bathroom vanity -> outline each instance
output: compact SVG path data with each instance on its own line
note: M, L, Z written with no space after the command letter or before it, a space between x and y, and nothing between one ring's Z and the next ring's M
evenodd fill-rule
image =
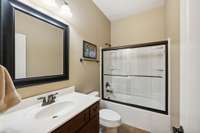
M80 93L74 91L76 87L66 88L61 90L47 93L42 95L36 96L22 100L22 102L4 114L0 114L0 133L58 133L99 133L99 102L100 98ZM42 97L46 97L56 93L55 103L50 104L42 107L42 101L37 99Z
M91 106L83 111L79 114L73 118L69 121L64 124L52 132L53 133L85 133L99 133L99 102L97 102Z

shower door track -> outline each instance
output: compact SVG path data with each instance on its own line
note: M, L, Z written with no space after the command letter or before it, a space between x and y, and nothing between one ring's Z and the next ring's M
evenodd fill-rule
M103 74L107 76L112 76L125 77L143 77L156 78L164 78L162 76L158 76L144 75L117 75L107 74Z

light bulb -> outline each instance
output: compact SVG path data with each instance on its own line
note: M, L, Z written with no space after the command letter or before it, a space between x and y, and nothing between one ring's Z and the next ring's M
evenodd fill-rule
M56 5L56 4L55 0L42 0L42 1L46 6L51 7L55 7Z
M68 17L72 17L72 14L70 9L68 5L65 4L61 6L61 14L66 16L67 14Z
M70 12L70 9L68 5L62 5L61 7L61 11L62 10L66 12Z

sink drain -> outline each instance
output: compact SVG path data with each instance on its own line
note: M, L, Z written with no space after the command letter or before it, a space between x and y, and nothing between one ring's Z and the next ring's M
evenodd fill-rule
M58 118L58 116L54 116L52 117L53 119Z

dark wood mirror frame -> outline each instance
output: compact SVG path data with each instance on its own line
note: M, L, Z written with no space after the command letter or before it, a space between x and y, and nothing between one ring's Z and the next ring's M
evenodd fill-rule
M36 10L22 3L15 0L1 0L0 7L1 5L1 18L0 25L1 23L0 36L0 64L4 65L7 68L11 75L14 81L14 84L18 87L28 86L38 84L52 82L63 80L68 80L69 78L69 26L55 19ZM15 10L17 10L34 17L38 19L48 23L64 30L63 51L63 74L61 75L53 75L37 77L20 79L15 79L15 27Z

